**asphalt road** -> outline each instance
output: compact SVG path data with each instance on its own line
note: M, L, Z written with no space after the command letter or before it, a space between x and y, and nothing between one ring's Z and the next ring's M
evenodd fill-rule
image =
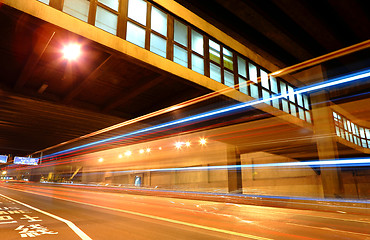
M28 238L37 239L131 239L192 239L255 239L259 240L280 239L288 240L293 239L370 239L370 216L350 214L342 211L332 212L266 207L216 202L114 193L87 190L81 186L74 188L61 186L6 183L0 183L0 239L24 239Z

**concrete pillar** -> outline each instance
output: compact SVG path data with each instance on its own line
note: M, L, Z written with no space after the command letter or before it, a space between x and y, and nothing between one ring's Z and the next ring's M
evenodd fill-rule
M337 144L335 138L333 114L331 108L328 93L324 90L323 90L310 94L312 109L312 115L314 127L314 134L317 146L317 149L319 160L338 159L338 155ZM321 168L321 177L324 196L326 198L340 198L344 197L344 192L343 183L341 177L341 169L336 167L328 168ZM324 72L321 66L318 66L305 71L313 78L317 81L324 81Z
M240 165L241 165L240 153L237 147L232 145L227 145L227 165L230 166L240 166L235 168L235 167L228 169L228 192L231 193L242 193L242 174Z

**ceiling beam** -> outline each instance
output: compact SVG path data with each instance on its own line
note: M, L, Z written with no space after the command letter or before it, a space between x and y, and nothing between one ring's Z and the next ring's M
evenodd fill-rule
M283 32L282 32L280 27L276 25L273 21L270 21L258 11L254 9L251 5L239 0L230 0L226 1L222 0L216 0L216 2L235 15L244 22L249 25L285 50L287 52L296 58L300 60L309 59L313 57L312 54L293 39Z
M114 60L113 56L111 55L103 61L99 66L84 79L73 89L63 98L62 103L67 104L71 102L79 93L83 91L86 85L87 84L93 81L106 72L112 64Z
M137 85L128 90L129 94L122 96L117 97L104 107L102 111L107 112L125 103L131 99L144 92L148 90L158 84L162 81L168 76L165 75L161 75L157 77L149 79L145 83L138 87Z
M340 49L344 46L329 30L323 23L321 20L316 17L302 1L278 0L273 0L273 3L289 16L301 27L314 39L324 47L328 52Z
M51 33L52 34L44 32L46 31L42 31L37 33L37 37L36 42L33 48L33 50L28 58L26 63L21 73L14 86L15 90L23 87L32 75L35 69L43 54L49 45L51 41L55 34L55 32ZM50 37L43 37L44 35L45 34Z

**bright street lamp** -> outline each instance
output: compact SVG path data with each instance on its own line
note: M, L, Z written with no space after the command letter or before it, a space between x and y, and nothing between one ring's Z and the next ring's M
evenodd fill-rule
M62 50L64 58L71 61L75 60L80 56L81 52L81 46L79 44L73 43L75 44L69 44L64 46L63 50Z

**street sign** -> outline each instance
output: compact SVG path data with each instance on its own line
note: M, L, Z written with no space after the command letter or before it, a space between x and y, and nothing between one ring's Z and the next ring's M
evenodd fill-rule
M0 163L7 163L8 156L6 155L0 155Z
M39 158L33 158L25 157L21 157L15 156L14 159L14 164L32 165L38 165Z

